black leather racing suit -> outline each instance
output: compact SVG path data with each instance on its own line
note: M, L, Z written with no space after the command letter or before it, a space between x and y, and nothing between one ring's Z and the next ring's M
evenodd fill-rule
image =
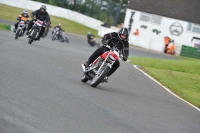
M126 40L121 41L118 37L118 33L114 32L112 33L105 34L102 41L105 42L103 41L108 41L107 46L108 44L111 48L115 46L120 50L121 50L124 57L125 62L126 61L129 55L129 42ZM90 64L104 52L107 51L109 51L109 49L104 46L103 46L99 48L89 57L87 64L89 65ZM113 74L117 69L120 65L120 62L117 60L113 65L110 71L107 76L109 76ZM117 39L115 39L116 37Z
M39 10L41 9L37 10L31 13L31 15L36 17L36 19L38 19L42 21L46 21L46 22L50 23L50 19L49 14L45 11L46 12L42 12ZM27 31L28 30L29 31L32 27L34 23L32 22L35 20L31 20L29 23ZM44 33L45 29L43 26L40 32L39 37L42 37L43 33Z

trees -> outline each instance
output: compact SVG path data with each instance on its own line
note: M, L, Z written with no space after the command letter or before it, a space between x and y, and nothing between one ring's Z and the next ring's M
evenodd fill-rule
M57 6L61 7L75 11L79 12L88 16L90 16L104 22L109 24L114 25L114 21L116 26L117 22L121 23L124 22L125 12L128 1L129 0L33 0L36 1L46 3Z

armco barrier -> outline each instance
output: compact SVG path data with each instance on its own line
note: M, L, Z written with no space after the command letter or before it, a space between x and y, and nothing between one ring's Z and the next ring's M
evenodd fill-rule
M200 59L200 49L195 48L183 45L182 46L182 47L180 55L183 56L187 57Z
M14 31L14 26L12 25L7 25L7 29L11 30L9 31Z
M104 23L98 20L87 16L77 12L70 10L54 6L48 4L44 4L47 6L47 10L50 15L52 15L68 19L84 25L91 28L98 30L101 24L103 24ZM33 11L39 9L39 8L43 3L27 0L0 0L0 3L20 8L26 9L33 10Z

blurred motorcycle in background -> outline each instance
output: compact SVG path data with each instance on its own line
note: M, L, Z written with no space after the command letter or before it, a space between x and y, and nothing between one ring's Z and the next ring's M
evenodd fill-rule
M20 23L19 21L18 27L15 32L15 39L19 39L17 38L23 36L26 28L26 25L28 21L24 22L26 21L20 20Z
M67 37L65 32L64 31L59 29L60 28L54 28L54 31L52 33L52 40L59 40L60 42L64 42L69 43L69 41Z

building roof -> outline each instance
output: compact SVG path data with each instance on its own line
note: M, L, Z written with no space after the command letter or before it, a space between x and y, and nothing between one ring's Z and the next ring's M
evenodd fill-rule
M184 20L186 21L200 24L200 0L130 0L130 2L128 6L128 8L141 11L159 15L177 19Z

